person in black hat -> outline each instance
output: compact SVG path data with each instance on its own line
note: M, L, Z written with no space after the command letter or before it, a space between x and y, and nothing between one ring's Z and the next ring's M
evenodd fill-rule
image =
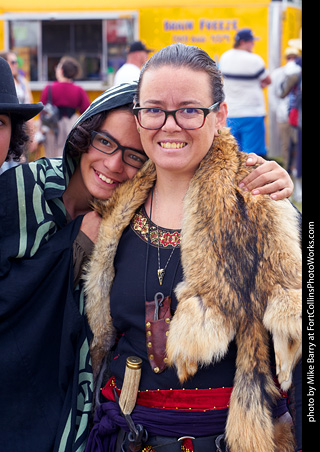
M30 139L26 129L26 122L38 114L43 108L43 103L24 104L20 104L17 95L13 76L9 65L5 59L0 58L0 146L0 166L11 157L14 161L18 161Z
M271 78L263 60L260 55L253 53L254 44L257 39L250 28L245 28L238 31L235 36L233 48L222 54L219 64L224 80L224 86L228 108L227 126L231 128L232 133L236 138L241 150L248 153L253 152L261 156L266 156L267 152L265 142L265 125L264 120L266 113L263 89L271 83Z
M118 85L125 82L129 83L134 81L138 81L141 67L145 64L149 57L149 53L154 50L149 49L140 41L135 41L130 45L127 57L126 63L116 72L114 80L114 85Z

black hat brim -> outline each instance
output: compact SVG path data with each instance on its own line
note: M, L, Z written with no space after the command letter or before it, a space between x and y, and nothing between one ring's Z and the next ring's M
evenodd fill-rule
M44 103L40 102L39 103L29 104L24 104L4 103L0 103L0 114L10 114L18 116L23 119L27 120L31 119L41 112L43 108L43 104Z

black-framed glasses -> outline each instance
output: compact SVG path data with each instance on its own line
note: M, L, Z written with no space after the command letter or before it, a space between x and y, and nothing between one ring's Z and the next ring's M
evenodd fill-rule
M220 104L220 102L216 102L208 108L185 107L174 110L166 110L156 107L144 107L134 106L133 112L142 128L153 130L157 130L162 128L166 122L168 116L172 115L180 128L188 130L193 130L201 128L204 124L207 116L213 111L215 111Z
M148 159L147 155L143 151L128 147L123 146L115 139L109 135L104 132L91 131L91 145L96 149L101 152L105 154L110 155L116 152L117 150L121 150L122 154L122 158L123 162L135 168L140 169L143 165Z

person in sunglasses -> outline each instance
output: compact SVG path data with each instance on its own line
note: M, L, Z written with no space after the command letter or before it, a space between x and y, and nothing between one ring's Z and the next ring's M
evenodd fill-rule
M235 139L226 126L227 111L221 73L207 53L197 47L177 43L161 49L151 57L142 69L138 85L134 113L143 148L149 160L135 176L120 186L114 196L97 207L103 216L97 241L85 275L86 309L93 336L90 348L98 402L86 452L146 451L151 452L246 452L291 452L301 449L301 271L300 213L288 200L275 202L268 196L255 196L240 187L240 182L250 171L246 165L247 154L240 152ZM294 393L297 436L293 435L289 403ZM140 381L134 374L138 361L141 365Z
M19 69L19 64L18 57L15 53L11 51L5 52L0 52L0 57L4 58L8 63L10 67L13 76L17 94L20 103L24 104L28 104L33 103L33 97L31 89L28 81L21 71Z

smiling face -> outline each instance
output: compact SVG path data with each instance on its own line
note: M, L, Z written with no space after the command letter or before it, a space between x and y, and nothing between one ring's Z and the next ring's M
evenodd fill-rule
M87 153L82 154L80 164L80 168L82 179L87 191L96 198L104 200L109 198L117 187L123 182L133 177L138 170L123 162L121 150L117 150L113 155L107 155L90 146ZM110 112L101 126L99 132L104 132L116 139L122 146L126 146L142 151L142 147L139 134L138 134L134 118L131 112L123 110Z
M9 116L0 113L0 166L3 164L7 156L9 149L11 138L12 127L11 126L11 120Z
M225 103L221 103L218 113L213 112L208 115L202 128L194 130L185 130L179 127L172 115L168 116L166 122L160 130L148 130L141 128L141 140L145 151L149 158L154 161L158 170L162 169L177 173L185 174L192 177L199 164L210 148L218 129L224 126L227 112ZM140 88L139 103L140 107L155 107L167 110L190 107L210 107L214 102L209 76L204 70L195 70L185 67L177 67L169 65L149 69L144 72Z

